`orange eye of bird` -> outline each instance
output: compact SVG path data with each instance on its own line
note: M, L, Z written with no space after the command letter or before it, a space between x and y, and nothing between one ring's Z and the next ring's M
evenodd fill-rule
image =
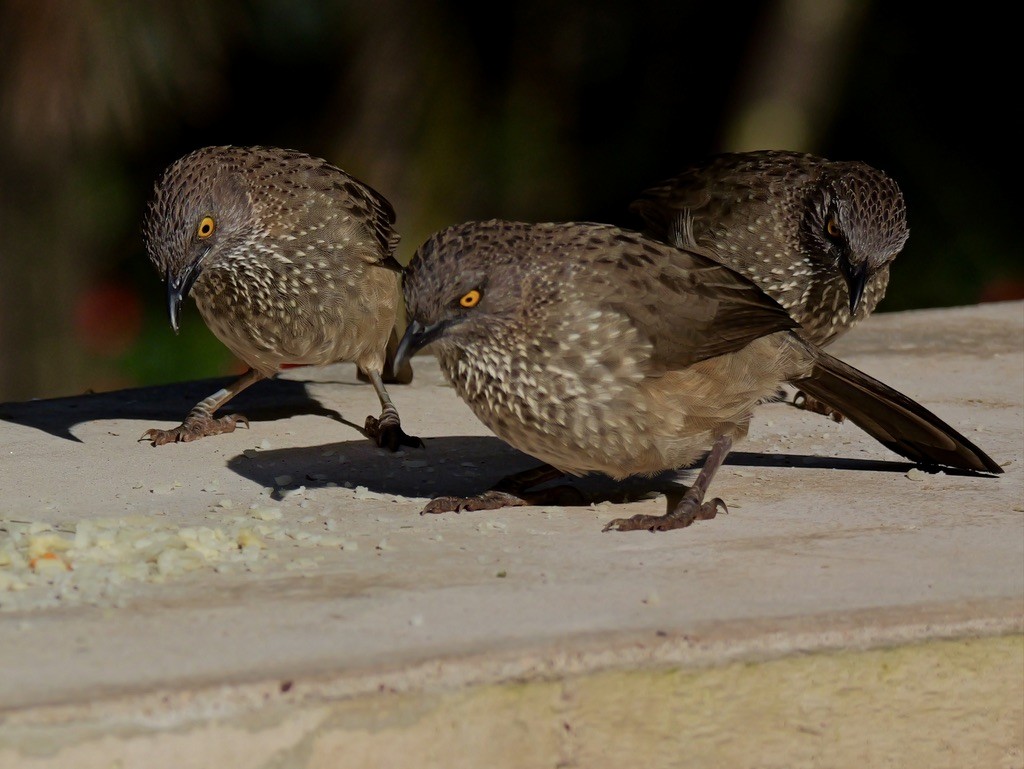
M838 238L841 234L841 230L836 219L834 217L830 217L826 224L826 231L829 237L834 238Z
M205 216L200 223L197 230L197 236L202 239L209 238L214 233L215 227L215 223L213 218L209 216Z
M477 305L482 297L480 290L473 289L463 295L459 301L460 305L465 308L471 308Z

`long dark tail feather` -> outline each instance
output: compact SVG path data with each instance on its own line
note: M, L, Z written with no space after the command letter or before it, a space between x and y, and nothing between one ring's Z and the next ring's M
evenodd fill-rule
M1004 471L994 460L933 413L905 395L821 350L808 345L816 361L810 377L792 381L793 385L833 407L885 446L917 463L925 465L940 465L998 474Z

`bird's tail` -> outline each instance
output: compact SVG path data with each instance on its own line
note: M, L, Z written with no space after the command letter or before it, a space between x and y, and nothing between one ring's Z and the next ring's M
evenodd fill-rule
M942 465L997 474L1004 471L995 461L962 435L926 408L903 394L812 345L807 345L813 356L815 367L807 378L791 381L793 385L837 410L888 448L917 463L928 465Z

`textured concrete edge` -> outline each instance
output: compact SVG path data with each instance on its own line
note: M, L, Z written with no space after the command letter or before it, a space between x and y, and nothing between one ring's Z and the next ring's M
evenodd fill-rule
M213 769L229 765L266 769L404 769L412 764L420 769L514 769L545 766L609 769L627 766L747 767L786 766L791 769L926 766L937 769L971 766L1024 767L1024 634L938 639L866 649L837 649L701 668L669 667L594 671L547 680L487 684L454 691L375 692L337 701L288 706L279 703L259 712L210 716L185 728L95 730L54 727L18 730L0 746L0 769L110 769Z
M226 682L215 686L178 688L123 694L99 700L0 711L0 747L13 730L73 726L78 733L113 729L139 731L188 728L194 722L238 717L272 706L310 706L378 693L443 692L505 683L518 684L612 671L666 668L705 669L741 662L756 663L805 654L845 651L861 651L934 641L1024 634L1024 601L1017 597L951 604L898 607L787 618L703 623L685 632L672 630L575 637L499 649L457 651L397 667L300 676L290 679Z

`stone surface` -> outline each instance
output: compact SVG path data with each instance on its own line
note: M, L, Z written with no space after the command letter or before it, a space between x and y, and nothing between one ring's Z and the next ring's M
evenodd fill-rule
M900 736L972 723L919 745L928 766L958 766L975 741L1006 767L1024 763L1024 433L1024 302L873 316L831 348L838 356L916 398L968 436L1005 467L1001 477L922 473L856 429L779 403L765 406L711 488L730 504L730 514L673 533L601 533L608 518L664 509L667 477L620 486L595 478L586 485L606 501L580 508L525 508L432 517L417 514L430 495L477 491L533 461L490 436L442 380L431 357L417 357L415 382L392 391L407 431L425 438L427 448L392 454L373 447L355 428L377 404L350 366L295 370L242 394L232 406L252 418L251 429L157 449L136 441L146 428L175 424L213 381L0 406L0 767L221 766L225 756L262 756L237 765L276 767L400 766L400 756L419 751L422 766L614 766L592 758L614 730L650 765L677 766L655 738L700 746L686 766L837 766L835 744L863 745L861 766L898 766ZM798 691L806 696L734 742L746 710L722 702L760 703L768 710ZM898 706L907 719L882 717L857 698L892 697L894 664L913 682ZM734 761L735 751L760 734L771 761ZM963 693L963 708L947 706L953 691ZM704 702L709 712L680 717ZM631 700L650 689L650 704Z

